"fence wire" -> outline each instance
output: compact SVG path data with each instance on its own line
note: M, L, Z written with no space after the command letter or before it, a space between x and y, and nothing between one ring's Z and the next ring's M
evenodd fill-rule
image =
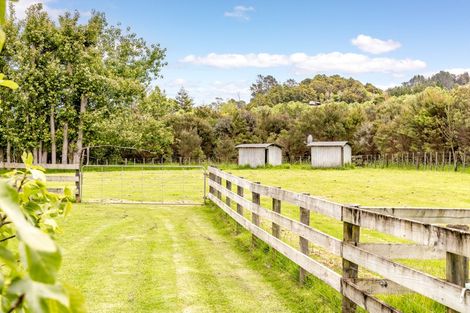
M86 165L82 167L82 201L87 202L116 203L134 203L157 204L180 205L195 205L202 204L205 198L205 169L201 166L174 166L152 165Z

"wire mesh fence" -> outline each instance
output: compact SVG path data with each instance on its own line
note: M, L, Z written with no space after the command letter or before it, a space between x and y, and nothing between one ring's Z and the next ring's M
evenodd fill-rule
M82 167L82 201L87 202L118 203L136 203L188 205L202 204L205 198L205 174L204 167L200 166L170 166L146 164L137 165L86 165Z
M446 169L453 170L464 170L469 166L468 162L470 159L466 153L460 152L453 153L450 151L434 151L430 152L407 152L388 154L382 154L360 155L353 156L353 163L358 166L371 167L379 167L383 168L392 167L396 167L438 170Z

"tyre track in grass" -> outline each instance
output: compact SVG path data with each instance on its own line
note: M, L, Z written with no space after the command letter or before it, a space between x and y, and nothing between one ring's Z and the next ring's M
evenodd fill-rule
M177 284L178 288L177 293L182 304L182 308L181 312L188 313L219 312L235 312L237 308L232 308L226 298L223 292L224 287L220 283L207 260L206 249L198 243L195 235L190 232L184 220L178 219L167 219L166 224L173 242L173 257L176 268Z
M168 229L164 226L165 222L165 218L155 218L155 223L149 228L147 237L149 241L147 245L146 257L141 264L142 269L140 283L139 287L141 291L136 299L136 307L138 312L181 312L181 305L177 296L177 284L176 267L173 259L174 251L172 247L173 243Z
M171 277L172 271L154 271L154 261L159 257L164 258L164 263L171 259L172 252L165 247L159 248L160 256L152 255L157 248L157 241L159 237L157 233L159 221L156 214L148 215L150 211L133 207L108 206L106 214L100 214L101 209L79 208L84 210L69 219L64 231L69 233L67 242L61 244L64 251L64 265L61 272L64 279L81 289L86 298L90 312L156 312L155 309L160 307L162 313L171 310L174 302L165 296L168 289L171 296L173 278ZM84 222L79 216L83 215L96 214L96 218L89 221L100 232L82 233L91 227L76 227ZM160 291L155 288L155 280L159 281ZM81 239L74 241L74 237ZM165 239L158 242L164 243Z
M192 262L189 273L196 277L198 289L201 290L202 298L207 295L207 309L196 308L189 308L187 312L254 312L289 312L279 300L274 289L264 281L262 276L256 272L249 269L244 259L235 253L225 238L219 235L207 217L203 215L202 208L195 208L191 214L187 214L184 219L180 219L180 223L172 233L182 238L176 239L184 243L182 246L184 250L183 257L187 260L186 264Z
M59 242L64 251L64 265L61 271L61 278L82 290L90 312L183 312L187 313L224 312L291 312L283 304L277 293L270 284L266 282L261 274L249 268L244 257L237 252L224 236L219 233L202 207L157 207L137 205L127 206L84 206L80 205L64 223L64 235Z
M115 277L119 274L115 272L114 264L115 260L124 261L125 257L121 256L119 249L121 245L115 238L116 229L124 229L128 221L112 221L94 237L89 236L89 239L85 240L86 244L82 246L72 245L69 247L63 244L64 256L64 265L62 269L64 280L68 281L81 290L87 300L87 305L91 311L98 312L110 312L114 308L118 308L122 299L122 294L119 293L119 289L114 289ZM109 296L109 290L113 290L113 300ZM100 228L103 226L96 225Z

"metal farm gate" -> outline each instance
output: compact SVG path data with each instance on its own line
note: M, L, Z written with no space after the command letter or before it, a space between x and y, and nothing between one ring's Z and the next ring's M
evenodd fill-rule
M82 166L82 202L89 202L112 203L129 203L180 205L198 205L203 203L206 195L205 174L205 169L201 166L179 166L149 165L86 165Z

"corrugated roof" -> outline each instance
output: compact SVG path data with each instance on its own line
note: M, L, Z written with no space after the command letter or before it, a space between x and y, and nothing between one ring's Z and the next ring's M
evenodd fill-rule
M280 146L274 143L260 143L258 144L241 144L236 146L236 148L263 148L265 149L269 147L270 146L276 146L280 148L281 148Z
M315 146L320 147L343 147L348 144L350 144L346 141L320 141L316 142L312 142L307 145L309 147Z

